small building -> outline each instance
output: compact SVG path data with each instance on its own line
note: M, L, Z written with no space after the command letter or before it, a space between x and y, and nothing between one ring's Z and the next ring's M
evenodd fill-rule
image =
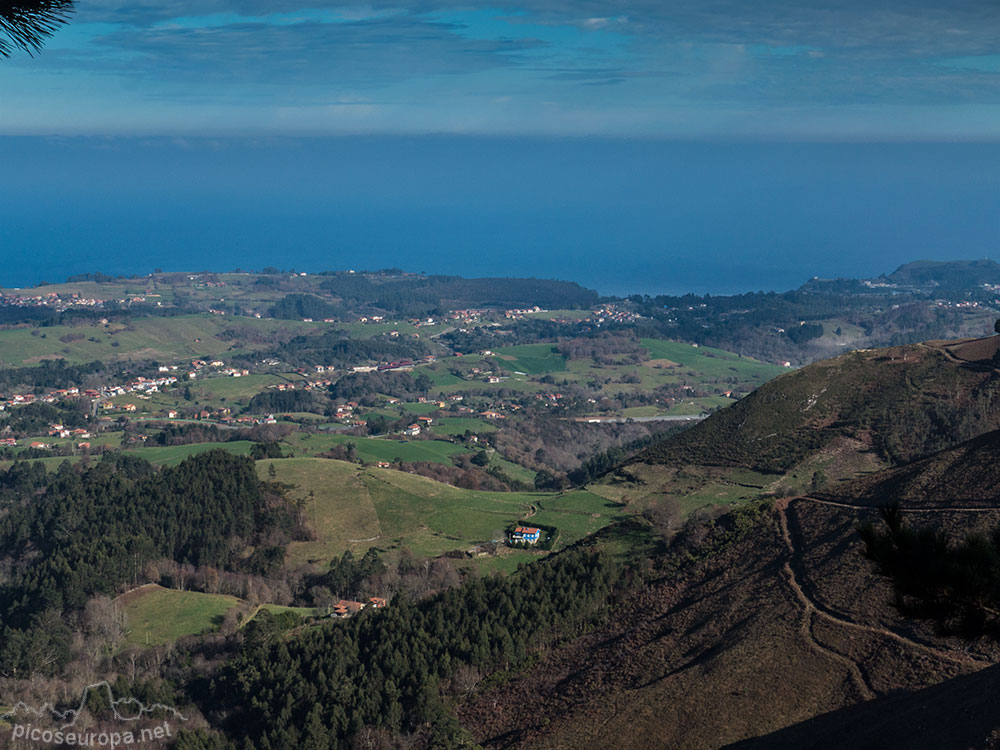
M333 617L344 618L351 617L364 609L365 604L361 602L346 600L339 600L331 609Z
M411 424L404 430L404 434L408 436L416 436L420 434L421 428L419 424Z
M534 544L538 542L540 538L540 529L536 527L529 527L517 526L510 534L510 541L513 543L521 543Z

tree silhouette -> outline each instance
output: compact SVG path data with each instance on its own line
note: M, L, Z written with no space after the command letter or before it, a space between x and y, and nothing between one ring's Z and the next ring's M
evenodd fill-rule
M44 40L51 35L62 25L66 23L74 8L74 0L0 0L0 57L9 57L15 49L22 49L30 54L40 51Z

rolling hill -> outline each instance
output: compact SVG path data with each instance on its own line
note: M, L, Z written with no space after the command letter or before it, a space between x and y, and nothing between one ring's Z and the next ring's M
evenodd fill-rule
M877 455L866 476L851 475L848 462L841 463L844 481L819 492L773 499L705 524L689 525L671 541L667 556L651 563L664 571L618 604L607 625L547 652L535 666L498 688L483 689L461 707L460 716L484 747L570 748L582 746L632 748L716 748L736 743L738 748L843 747L984 747L1000 727L995 698L977 692L995 685L1000 644L945 635L928 622L907 617L894 608L892 587L864 556L857 524L878 519L877 504L897 500L907 524L933 526L956 535L1000 526L1000 435L996 431L995 374L990 366L954 356L949 343L847 355L779 378L742 402L654 448L623 470L626 476L647 466L646 483L696 469L723 473L765 467L778 480L834 447ZM892 439L912 461L874 472L892 456L885 447ZM943 417L921 429L912 420L919 407ZM743 528L743 532L717 544L718 529ZM648 484L647 496L670 494L672 486ZM933 722L963 721L960 732ZM765 433L768 413L774 425Z
M884 463L909 461L1000 427L1000 385L991 366L957 357L942 341L919 345L853 352L782 375L730 407L686 431L648 449L636 459L642 463L696 464L743 467L774 473L785 472L836 441L851 445L854 453L870 453ZM993 337L982 341L995 348Z

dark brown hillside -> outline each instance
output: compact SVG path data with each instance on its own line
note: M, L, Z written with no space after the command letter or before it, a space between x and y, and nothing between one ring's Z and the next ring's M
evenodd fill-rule
M856 451L872 451L882 460L900 464L954 445L1000 427L1000 379L990 365L962 360L961 353L976 354L996 346L993 339L960 342L956 355L945 342L856 352L819 362L775 379L740 401L699 424L644 451L636 462L675 465L685 464L741 467L784 473L826 447L839 437L852 441Z
M825 499L835 499L839 496L849 495L862 504L875 505L897 501L909 508L958 506L971 508L1000 506L1000 431L994 431L900 468L890 469L855 481L837 490L837 495L820 495Z
M485 747L714 748L781 729L816 716L898 692L916 690L990 666L1000 654L994 646L977 644L969 653L963 641L938 637L929 625L904 619L889 605L891 590L862 556L854 525L875 511L829 505L798 498L767 514L747 537L691 572L683 582L667 579L651 585L621 607L608 627L552 651L532 670L497 689L480 693L462 708L461 717ZM969 514L944 512L940 520L965 527ZM976 514L975 523L996 523L998 512Z
M886 748L905 748L909 750L992 750L1000 744L1000 664L911 693L896 694L826 714L765 736L727 746L728 750L882 750Z
M955 721L963 721L957 702L980 682L969 677L1000 662L1000 646L992 641L969 642L939 633L931 622L907 618L894 608L892 587L863 555L858 523L878 520L877 504L899 499L907 524L932 526L959 535L1000 525L1000 417L1000 376L978 356L996 343L935 344L850 354L787 374L690 430L647 451L624 473L645 486L654 503L670 492L668 473L715 467L741 467L803 475L803 467L832 466L845 453L873 452L885 459L917 458L913 463L857 478L860 461L842 461L844 482L830 484L826 494L777 501L744 537L687 569L682 579L668 574L625 601L604 628L550 651L530 670L493 689L477 693L461 707L461 718L486 748L716 748L756 737L774 739L777 747L808 746L798 727L833 727L832 723L802 724L816 717L856 715L888 730L848 733L819 747L914 748L910 734L888 732L919 710L926 688L948 682ZM963 724L960 744L926 744L922 747L981 746L994 725L978 719ZM879 708L900 713L875 723ZM927 735L945 742L948 734Z
M977 362L987 364L991 364L1000 347L1000 336L991 336L986 338L966 339L950 342L927 342L931 345L940 345L952 356L956 359L968 362Z

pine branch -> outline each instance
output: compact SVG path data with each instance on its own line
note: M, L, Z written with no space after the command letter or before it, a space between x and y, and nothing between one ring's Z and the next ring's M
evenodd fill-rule
M74 11L74 0L0 0L0 57L9 57L15 49L21 49L30 54L40 51L45 39L50 36L62 25L68 22L68 16Z

